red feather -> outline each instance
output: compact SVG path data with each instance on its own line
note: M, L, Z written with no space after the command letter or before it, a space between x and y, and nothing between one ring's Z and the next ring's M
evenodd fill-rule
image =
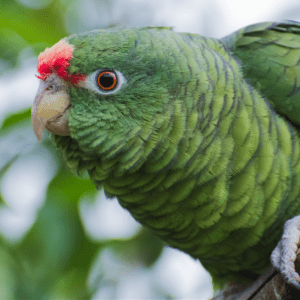
M78 75L68 74L66 69L70 65L70 61L73 57L72 54L74 50L74 47L63 40L61 40L50 48L46 48L46 50L39 55L37 69L40 75L36 77L43 80L52 74L56 74L63 79L73 84L77 84L78 82L86 79L86 75Z

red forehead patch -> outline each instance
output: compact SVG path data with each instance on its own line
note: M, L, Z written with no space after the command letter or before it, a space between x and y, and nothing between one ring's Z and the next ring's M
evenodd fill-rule
M63 79L76 85L79 81L85 80L86 76L84 75L76 75L68 74L66 69L70 65L70 61L72 58L72 54L74 50L74 47L63 40L61 40L50 48L46 48L46 50L39 55L37 69L40 75L36 77L43 80L52 74L56 74Z

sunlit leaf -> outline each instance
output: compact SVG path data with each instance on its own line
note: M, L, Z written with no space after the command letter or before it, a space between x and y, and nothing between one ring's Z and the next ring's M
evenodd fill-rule
M5 165L1 167L0 172L0 180L1 178L6 172L14 162L18 159L19 155L16 155L10 159Z
M2 194L0 194L0 205L4 204L7 205L7 204Z
M16 155L12 157L5 165L1 167L0 172L0 181L3 176L8 170L14 162L18 159L19 155ZM3 204L7 205L7 204L2 194L0 192L0 205Z
M6 117L2 125L1 129L4 129L16 124L17 123L24 120L32 118L31 117L31 108L29 108L22 111L20 111L16 113L11 114L7 116Z

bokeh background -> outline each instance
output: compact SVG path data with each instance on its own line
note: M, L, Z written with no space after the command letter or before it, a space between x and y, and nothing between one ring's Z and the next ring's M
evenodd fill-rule
M35 77L38 54L67 35L110 26L172 26L175 31L191 32L219 38L249 24L266 21L279 21L289 19L300 21L300 0L244 0L102 0L0 0L0 285L0 300L44 299L209 299L212 295L211 279L200 263L180 252L163 246L159 240L133 220L129 214L119 206L116 200L106 200L102 191L97 191L87 177L79 178L71 174L65 167L59 155L52 146L46 132L42 144L38 143L31 126L30 109L40 80Z

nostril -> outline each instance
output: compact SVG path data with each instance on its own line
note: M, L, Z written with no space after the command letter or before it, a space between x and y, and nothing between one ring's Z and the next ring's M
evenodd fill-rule
M52 85L50 85L46 87L45 90L53 90L54 88L54 86Z

